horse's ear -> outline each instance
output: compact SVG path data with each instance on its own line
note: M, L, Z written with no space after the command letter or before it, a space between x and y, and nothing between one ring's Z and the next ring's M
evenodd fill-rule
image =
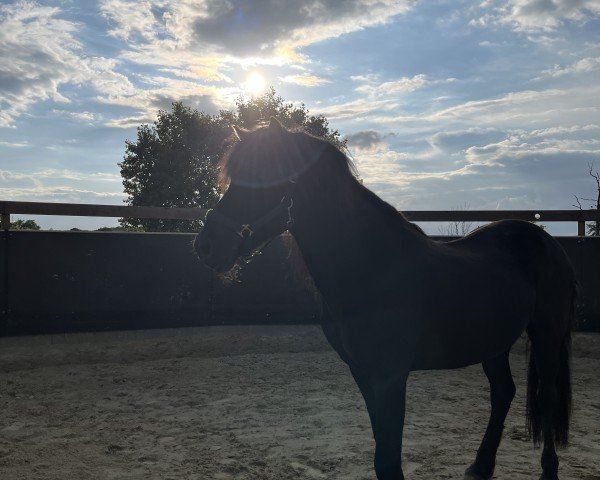
M245 137L246 138L249 133L249 131L241 127L234 125L231 126L234 134L238 140L243 141Z
M269 125L269 129L273 131L283 132L287 132L287 130L276 117L272 116L271 115Z

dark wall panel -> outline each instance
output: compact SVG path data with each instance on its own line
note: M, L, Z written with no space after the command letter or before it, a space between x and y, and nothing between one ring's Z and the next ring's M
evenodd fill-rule
M237 281L223 282L196 259L191 244L194 236L190 234L120 233L106 232L1 232L0 237L0 299L9 310L1 319L9 334L185 326L192 325L283 323L309 323L317 321L320 315L319 305L302 271L291 267L288 258L288 247L280 240L274 241L263 254L246 266ZM600 331L600 238L563 237L559 239L573 263L581 286L578 329Z
M577 329L582 330L600 332L600 237L580 237L577 241L577 248L571 248L575 250L571 255L576 256L578 279L580 286L578 302L578 322Z
M9 305L8 324L9 332L24 333L43 331L92 330L146 326L192 325L208 322L210 297L211 273L202 267L192 253L191 235L70 232L10 232L8 269L9 287Z
M8 250L8 233L4 231L0 231L0 336L6 335L8 324L8 295L7 284L8 276L7 267L9 251Z

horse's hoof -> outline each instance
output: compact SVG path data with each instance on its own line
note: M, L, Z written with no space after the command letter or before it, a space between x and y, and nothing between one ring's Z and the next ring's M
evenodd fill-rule
M559 480L559 478L557 474L547 474L543 473L540 478L540 480Z
M475 466L473 465L466 469L463 479L464 480L490 480L492 477L492 475L488 476L484 476L480 474L475 471Z
M483 477L473 472L466 471L464 475L463 480L488 480L492 477Z

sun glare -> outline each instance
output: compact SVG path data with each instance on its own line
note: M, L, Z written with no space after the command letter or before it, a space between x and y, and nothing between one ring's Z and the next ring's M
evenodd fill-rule
M259 95L264 91L266 86L266 82L264 78L261 74L255 72L250 75L242 85L244 90L251 95Z

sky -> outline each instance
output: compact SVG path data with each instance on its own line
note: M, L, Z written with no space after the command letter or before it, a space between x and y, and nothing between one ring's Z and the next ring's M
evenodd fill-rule
M312 114L323 114L348 142L349 150L366 185L401 210L500 209L573 209L574 195L594 198L595 184L587 172L590 161L600 170L600 0L510 0L506 1L416 0L254 0L143 0L81 0L77 1L0 1L0 200L122 204L124 198L118 164L124 155L126 139L135 140L137 126L155 121L157 110L168 110L174 100L209 113L232 108L238 96L251 96L271 84L286 101L305 104ZM114 219L34 217L45 228L90 228L117 223ZM575 224L553 227L556 233L576 233Z

